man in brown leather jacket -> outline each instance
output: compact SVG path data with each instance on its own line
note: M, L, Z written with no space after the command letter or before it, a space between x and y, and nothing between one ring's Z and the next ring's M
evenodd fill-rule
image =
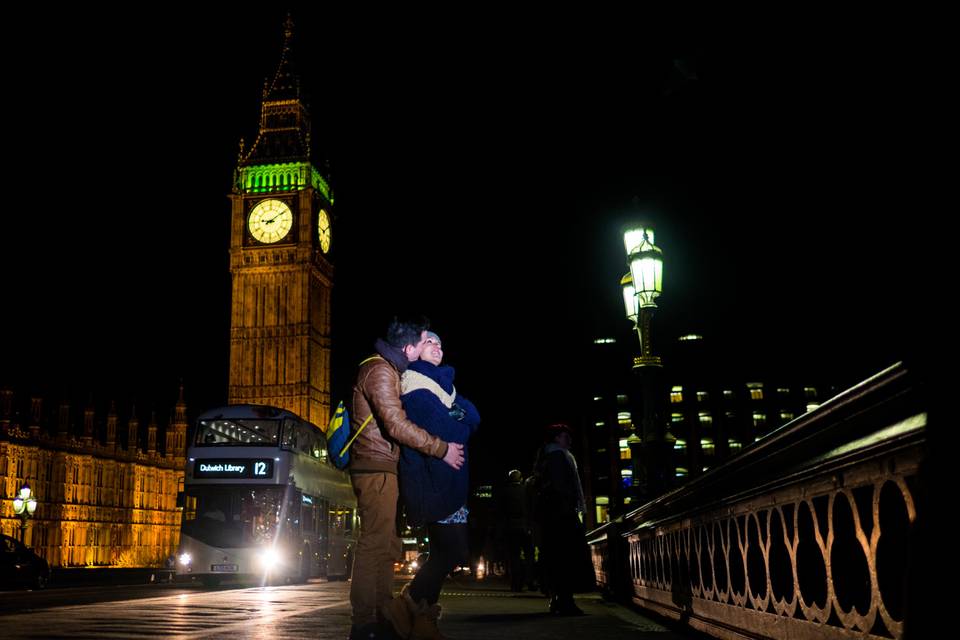
M458 470L463 463L463 444L445 442L423 430L407 418L400 399L400 376L410 363L420 357L429 323L422 318L412 321L395 319L388 328L385 340L378 339L375 346L378 354L362 362L353 391L353 411L351 415L351 430L355 433L369 416L373 416L351 446L349 472L357 499L360 519L360 534L354 558L350 598L353 611L351 638L376 638L390 636L377 626L377 612L391 600L394 560L399 556L401 548L395 525L398 496L397 470L401 444L438 458Z

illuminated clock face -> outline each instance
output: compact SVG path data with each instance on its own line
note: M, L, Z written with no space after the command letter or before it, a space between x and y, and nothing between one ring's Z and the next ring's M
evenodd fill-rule
M255 239L264 243L275 243L286 237L292 227L293 219L292 211L285 202L269 199L260 202L251 211L248 222L248 228Z
M321 209L318 215L318 236L320 247L323 253L329 252L331 240L331 228L329 216L325 210Z

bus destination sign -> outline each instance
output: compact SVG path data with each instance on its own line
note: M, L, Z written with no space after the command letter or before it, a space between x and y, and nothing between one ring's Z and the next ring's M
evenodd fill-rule
M238 478L271 479L274 474L274 461L271 457L261 459L209 459L195 460L193 478Z

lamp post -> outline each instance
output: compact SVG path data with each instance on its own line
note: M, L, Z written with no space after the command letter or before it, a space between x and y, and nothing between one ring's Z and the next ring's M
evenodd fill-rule
M21 520L21 543L26 544L25 536L28 525L28 520L32 517L36 510L38 503L28 484L25 483L20 489L18 495L13 499L14 512Z
M657 496L668 487L670 480L670 454L668 450L662 406L663 396L661 357L653 355L650 326L657 299L662 291L663 253L654 243L654 231L648 224L629 228L624 234L624 242L630 271L621 279L626 315L634 324L640 344L640 355L633 358L633 368L640 381L642 405L641 435L631 454L634 464L634 476L640 497L649 499Z

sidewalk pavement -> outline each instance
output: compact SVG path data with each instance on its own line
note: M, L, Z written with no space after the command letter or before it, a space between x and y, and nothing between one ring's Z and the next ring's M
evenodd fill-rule
M548 612L548 599L538 592L511 592L504 580L496 578L479 581L469 578L454 578L446 580L440 600L444 613L439 624L442 633L454 640L488 640L492 638L541 640L568 638L582 640L597 638L608 640L639 640L650 638L661 640L702 637L692 632L667 628L664 624L625 606L603 600L599 593L578 595L576 599L577 605L588 615L572 617L557 616Z

